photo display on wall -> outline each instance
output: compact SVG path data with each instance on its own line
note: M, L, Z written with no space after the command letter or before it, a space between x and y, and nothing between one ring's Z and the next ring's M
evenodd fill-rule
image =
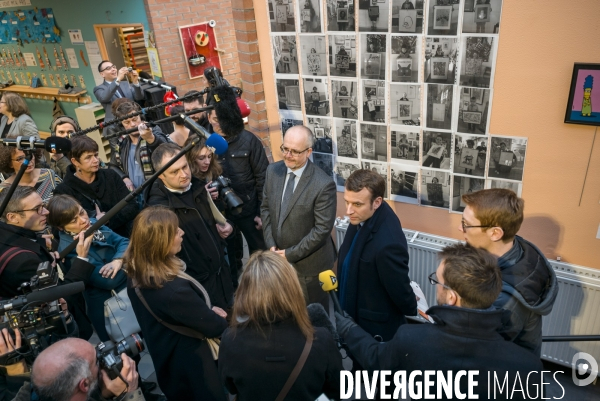
M276 88L282 133L294 125L303 124L312 130L315 140L311 160L333 178L339 191L343 192L346 178L357 169L369 169L383 176L387 185L386 199L462 213L465 206L460 197L464 194L486 188L507 188L521 194L528 138L489 133L502 5L501 0L268 0Z

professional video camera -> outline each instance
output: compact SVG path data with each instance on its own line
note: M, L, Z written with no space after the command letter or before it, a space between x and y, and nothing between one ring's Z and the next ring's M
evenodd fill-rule
M101 342L96 345L96 356L101 368L106 371L110 378L113 380L119 376L123 365L121 354L124 353L132 359L145 349L142 339L139 334L132 334L132 335L115 344L115 343L111 341Z
M235 215L239 214L242 210L243 202L241 198L236 194L230 186L231 184L231 180L222 176L220 176L212 181L208 187L209 188L216 188L218 192L220 197L225 201L226 206L231 213Z

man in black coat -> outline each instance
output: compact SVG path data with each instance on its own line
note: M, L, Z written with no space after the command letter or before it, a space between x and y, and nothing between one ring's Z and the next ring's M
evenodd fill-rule
M496 308L510 311L510 318L501 329L501 334L507 339L529 350L539 357L541 354L542 316L550 314L558 292L557 279L553 269L540 250L531 243L516 235L523 220L524 201L511 190L495 188L462 195L462 199L466 204L459 230L463 233L465 240L472 246L484 249L497 257L502 276L503 284L502 290L494 304Z
M478 382L473 391L481 399L490 399L488 388L496 393L493 399L513 400L526 398L526 394L538 394L543 366L537 356L506 340L496 331L502 324L503 311L495 309L492 304L500 292L502 285L501 275L494 257L486 251L461 244L446 247L440 254L441 261L437 270L429 279L431 284L436 285L436 297L438 305L428 309L427 314L436 322L401 326L390 341L383 343L377 341L349 318L336 313L337 328L353 356L367 370L385 370L413 372L435 371L446 378L451 371L453 381L459 371L480 371L473 379ZM433 386L428 390L431 395L442 391L446 395L435 399L459 399L456 387L449 395L436 386L436 378L430 378ZM507 377L509 382L502 391L494 388L494 377L499 378L500 387ZM467 394L467 375L460 380L460 393ZM538 372L529 377L529 372ZM522 391L528 385L527 393ZM545 382L552 380L546 376ZM518 391L513 391L515 383Z
M406 322L405 315L412 316L417 315L417 305L415 295L410 285L407 244L398 218L394 212L383 200L386 188L384 179L377 173L367 170L357 170L350 175L346 181L344 197L347 214L350 218L350 224L340 249L339 258L340 302L343 309L356 320L359 325L370 334L384 341L391 339L398 327Z
M206 189L199 179L193 177L187 161L185 157L180 157L165 173L161 174L152 187L147 196L147 206L160 205L167 206L175 212L179 220L179 226L185 233L183 238L182 249L178 255L186 264L186 272L197 280L205 287L213 304L226 310L231 308L233 301L233 288L230 274L224 251L226 244L224 240L234 231L229 221L222 225L216 223L210 208ZM175 144L169 143L160 145L152 155L152 161L156 171L182 149Z

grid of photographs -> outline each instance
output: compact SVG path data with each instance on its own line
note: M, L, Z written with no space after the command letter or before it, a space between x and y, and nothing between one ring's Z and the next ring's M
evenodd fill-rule
M445 209L460 214L464 208L461 198L463 194L486 188L508 188L521 193L528 138L490 134L489 127L495 69L503 0L268 0L275 76L282 132L294 125L303 124L311 129L316 139L311 160L335 180L338 191L343 191L345 180L355 169L368 168L386 178L387 198L395 201Z

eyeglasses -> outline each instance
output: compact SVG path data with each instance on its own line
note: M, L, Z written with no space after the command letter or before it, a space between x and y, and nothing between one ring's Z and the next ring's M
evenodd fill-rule
M294 149L289 149L281 145L280 149L284 156L288 154L288 152L291 156L296 157L310 149L310 147L307 148L301 151L293 150Z
M18 213L30 211L35 211L40 215L42 215L47 206L47 202L44 202L39 205L35 207L30 209L20 210L13 211L12 213Z
M110 65L112 66L108 66L104 68L101 70L99 71L101 72L105 72L103 71L109 70L115 68L116 70L116 66L114 65Z
M495 226L490 226L488 225L484 226L480 225L479 226L469 225L465 224L465 221L463 220L461 220L461 223L463 231L466 231L467 228L490 228Z
M23 163L24 159L25 161L26 156L24 155L22 156L20 156L15 159L10 159L13 161L19 164ZM32 155L32 160L35 156L36 155Z
M436 272L432 272L428 277L429 281L431 285L440 285L445 288L449 290L453 290L450 287L438 281L436 276Z

